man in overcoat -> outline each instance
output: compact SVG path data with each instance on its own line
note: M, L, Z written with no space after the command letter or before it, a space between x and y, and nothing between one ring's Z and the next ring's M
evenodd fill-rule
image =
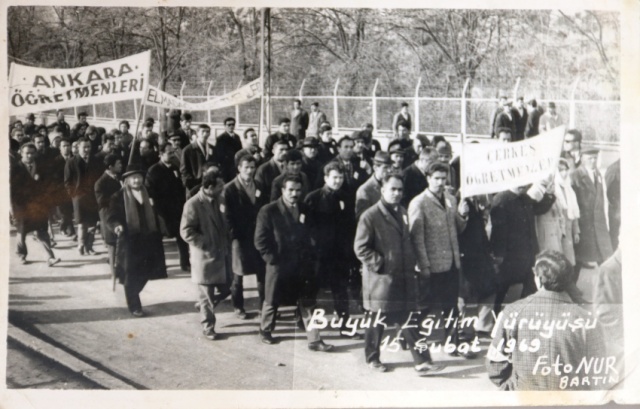
M357 221L362 214L362 213L379 201L381 196L382 180L390 173L392 162L388 153L381 151L376 151L373 162L373 173L367 181L359 187L356 193L355 213Z
M216 160L219 164L222 172L225 183L230 181L236 176L235 155L242 148L242 143L239 136L234 132L236 123L235 118L229 117L224 120L225 130L226 131L216 136L215 156Z
M229 286L231 282L231 245L228 227L225 221L224 214L226 207L220 198L224 187L224 182L218 169L214 169L204 175L200 191L186 202L180 225L180 233L184 241L190 245L191 274L192 282L197 284L199 295L199 304L203 334L207 338L214 341L217 337L215 326L216 320L214 309L217 304L230 295Z
M359 221L353 249L363 265L363 299L365 311L372 316L380 316L388 324L402 325L407 322L410 313L416 309L417 293L417 286L414 267L416 263L409 228L408 214L400 204L403 194L403 181L398 175L390 175L383 178L382 198L372 207L365 211ZM420 374L434 373L444 368L433 364L426 343L422 340L417 327L402 328L401 334L410 348L416 371ZM367 327L365 331L365 361L372 370L384 372L388 369L380 360L380 345L386 324ZM424 348L417 346L418 342L424 342Z
M402 175L404 186L404 196L401 203L406 209L411 201L411 200L425 190L428 186L426 174L430 164L438 160L438 153L433 147L425 146L419 153L418 160L403 170Z
M302 103L299 99L293 100L293 109L291 112L291 128L290 132L298 138L298 140L303 140L306 135L306 131L309 126L309 114L301 107Z
M296 147L298 139L290 133L291 121L289 118L281 118L279 121L279 127L277 132L268 136L265 142L263 153L265 159L270 159L274 154L273 150L274 146L277 141L284 141L289 147L289 149L293 149Z
M187 192L202 182L204 164L215 157L214 147L207 142L211 132L210 126L201 123L198 128L195 140L183 149L181 158L180 171L183 183Z
M285 157L287 152L290 148L286 141L283 140L274 141L273 152L273 156L266 162L259 166L256 172L255 179L257 187L264 194L268 196L271 194L273 181L285 171Z
M580 211L579 225L580 229L580 241L575 245L576 255L576 266L580 265L584 266L595 263L600 264L612 255L613 251L605 214L605 200L603 179L597 167L597 162L599 151L595 149L582 151L581 165L571 174L572 186L575 192Z
M278 341L272 335L279 305L295 304L305 326L309 350L326 352L333 349L333 345L325 344L322 340L318 329L308 327L316 302L317 285L312 270L314 254L307 218L308 210L301 200L301 179L297 176L291 175L284 180L281 198L263 207L258 214L254 243L266 265L265 300L262 309L260 328L261 341L266 344L273 344Z
M65 187L73 202L75 218L78 225L78 250L81 256L85 254L91 255L95 254L93 247L96 225L99 219L98 206L95 195L94 188L95 182L99 179L102 174L103 165L90 155L91 145L90 140L81 137L78 141L78 155L73 156L65 165L65 172L64 181Z
M111 197L121 189L120 175L123 170L123 159L116 154L109 154L104 159L104 164L106 169L102 176L96 181L94 188L96 199L98 205L102 236L108 251L108 259L113 277L116 275L115 266L115 260L116 256L115 247L117 243L117 236L109 227L107 221Z
M163 233L169 237L175 237L178 250L181 270L186 271L190 271L189 250L189 246L180 235L180 222L184 205L186 201L185 188L180 178L178 169L175 165L176 161L175 148L171 143L165 143L159 147L160 155L160 161L149 168L145 181L150 196L153 200L158 213L158 217L162 220L164 229Z
M257 187L254 178L256 167L256 158L248 153L238 158L238 175L224 187L224 199L226 210L224 214L231 237L231 248L233 279L231 286L231 297L236 316L242 319L247 317L244 306L243 285L243 277L249 275L256 274L259 298L259 310L264 302L265 264L255 247L254 239L257 217L260 208L268 202L268 195Z

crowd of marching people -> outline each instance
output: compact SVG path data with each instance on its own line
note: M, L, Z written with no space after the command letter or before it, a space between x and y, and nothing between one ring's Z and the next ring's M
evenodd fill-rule
M371 123L350 135L337 136L317 102L312 104L308 113L297 99L289 116L278 120L277 129L261 146L257 132L250 128L237 135L235 118L224 119L224 132L214 135L208 124L193 125L189 112L169 111L164 132L154 133L154 121L149 117L135 136L126 120L110 131L88 124L86 112L78 113L78 122L71 128L60 110L54 123L36 125L34 114L10 124L10 184L12 219L18 235L17 254L22 263L28 263L27 236L31 232L46 251L50 268L62 262L55 254L56 234L73 238L80 255L94 255L95 234L100 233L108 250L110 271L124 286L128 309L134 317L144 317L140 294L148 280L168 277L162 238L176 239L181 270L189 273L197 286L203 336L215 341L215 306L230 296L236 318L246 319L243 278L256 275L260 305L259 340L270 345L280 341L273 334L280 306L296 305L296 323L305 330L310 351L332 351L313 322L319 289L330 288L335 316L341 319L340 336L364 338L365 361L373 371L384 372L389 368L379 358L385 325L370 325L362 334L347 327L350 314L371 314L387 324L404 324L409 313L424 317L433 311L458 318L467 303L478 304L478 318L473 329L478 336L495 335L489 354L489 377L503 389L515 388L518 356L510 356L495 341L501 336L514 337L494 320L512 293L519 299L550 294L542 303L578 303L582 299L576 285L582 267L596 267L611 258L618 247L620 224L620 160L600 174L597 149L583 149L580 130L567 130L556 172L543 181L493 194L460 199L460 160L445 137L414 134L407 103L392 117L393 137L384 151L374 136ZM491 119L491 136L505 143L527 139L564 124L551 102L544 113L535 100L511 102L502 97ZM435 373L443 369L420 344L418 329L402 327L398 335L411 351L415 370L421 375ZM466 335L455 322L448 322L444 333L456 346ZM520 372L520 387L545 388L529 379ZM473 350L455 351L464 358L475 358Z

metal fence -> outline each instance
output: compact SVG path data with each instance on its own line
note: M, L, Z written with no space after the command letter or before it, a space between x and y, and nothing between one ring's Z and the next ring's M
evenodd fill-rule
M399 111L401 101L409 103L413 121L413 132L431 135L457 136L463 133L469 137L483 138L489 135L490 117L496 106L496 98L466 98L468 81L460 92L460 97L434 97L422 95L421 81L417 80L414 94L399 97L377 96L379 81L372 85L369 95L340 95L340 80L336 79L332 95L304 95L305 81L301 84L297 95L271 95L271 119L272 129L263 129L263 136L275 130L279 117L289 117L293 99L301 99L306 107L317 101L334 128L336 134L349 133L367 123L373 124L375 136L384 137L392 134L391 126L393 115ZM618 145L620 129L620 100L585 100L573 99L578 84L575 80L568 99L554 99L558 112L567 126L581 130L585 141L601 145ZM238 128L258 127L260 119L260 101L256 100L242 105L209 112L193 112L194 123L208 123L215 129L221 129L224 118L235 117ZM124 119L135 122L140 100L118 102L73 108L74 114L83 110L95 121L118 121ZM173 92L181 98L190 102L201 102L214 97L211 83L206 87L201 87L195 92L185 93L186 83L182 83L179 90ZM142 116L160 118L163 114L161 109L144 107ZM509 93L514 99L518 92L520 79ZM551 100L537 100L542 106L546 106ZM219 93L225 90L215 89Z

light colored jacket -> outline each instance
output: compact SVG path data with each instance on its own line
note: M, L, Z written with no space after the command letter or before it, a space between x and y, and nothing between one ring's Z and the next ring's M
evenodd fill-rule
M458 241L458 235L466 228L466 220L459 215L457 209L457 203L455 197L448 193L444 192L445 204L444 209L439 201L430 190L426 190L414 198L409 205L409 220L411 237L419 268L421 272L439 273L449 271L454 263L456 267L460 270L460 255Z

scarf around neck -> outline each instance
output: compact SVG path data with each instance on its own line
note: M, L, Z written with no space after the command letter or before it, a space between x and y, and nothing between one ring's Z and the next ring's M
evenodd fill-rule
M126 185L124 188L124 200L127 229L129 233L141 233L140 220L140 216L138 210L138 202L133 194L130 186ZM141 187L141 194L143 199L143 203L146 225L150 233L158 231L154 215L154 211L145 187Z

